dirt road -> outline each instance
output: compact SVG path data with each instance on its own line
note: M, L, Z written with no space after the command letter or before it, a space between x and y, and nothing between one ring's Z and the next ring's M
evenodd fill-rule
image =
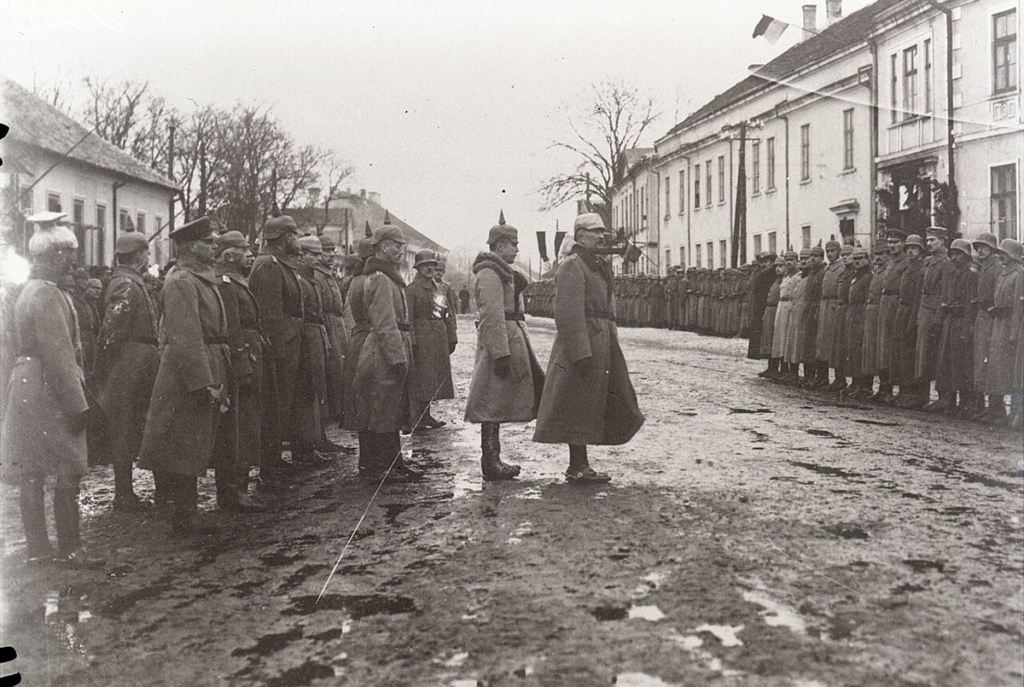
M630 445L591 449L594 466L613 474L613 483L597 488L564 485L567 449L531 443L532 426L503 426L503 458L524 465L519 481L481 484L478 428L461 421L472 362L473 322L462 318L454 366L458 399L436 405L448 427L415 435L409 443L412 461L427 471L423 484L385 486L370 504L374 489L355 478L355 437L336 431L331 438L351 448L330 467L306 473L262 515L219 515L226 532L194 541L172 537L159 516L114 513L110 471L94 470L84 484L85 535L93 553L108 559L104 571L56 571L26 567L15 491L3 486L1 644L15 646L20 656L2 672L20 671L26 685L608 685L907 686L1024 684L1024 437L967 423L865 405L838 405L834 398L777 386L756 378L761 364L744 359L745 343L651 329L619 332L647 423ZM546 362L554 334L552 322L533 318L529 324L540 361ZM322 600L316 597L364 510L366 515ZM212 479L203 481L203 508L213 508Z

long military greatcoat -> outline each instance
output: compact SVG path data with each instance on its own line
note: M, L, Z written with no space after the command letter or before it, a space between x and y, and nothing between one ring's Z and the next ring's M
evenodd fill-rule
M881 278L881 296L879 316L879 323L877 333L875 364L878 371L889 370L891 366L891 358L895 333L897 327L896 318L899 306L899 295L900 281L909 261L909 257L904 252L890 258Z
M1018 263L1004 269L999 278L994 295L993 314L993 324L988 356L986 393L1000 396L1021 390L1019 386L1015 387L1018 343L1022 334L1022 330L1020 298L1024 297L1024 266Z
M357 368L353 382L353 388L356 405L352 426L358 431L381 433L396 432L409 424L408 368L413 356L410 334L409 313L405 295L405 284L395 267L375 257L370 257L364 267L363 300L369 321L369 330L358 352ZM394 366L400 363L406 365L405 371L397 375ZM356 297L353 290L349 297Z
M762 268L751 278L748 296L747 316L748 322L748 329L747 334L749 339L747 357L753 359L763 359L761 342L763 329L764 315L769 292L775 280L775 276L773 270L769 268Z
M864 329L862 344L862 370L865 375L876 375L879 371L877 360L878 335L881 316L881 304L887 263L885 267L878 269L872 269L872 277L865 310Z
M553 443L618 445L628 442L644 423L618 340L613 314L612 278L609 264L599 257L577 247L560 265L556 274L554 317L557 331L550 358L533 440L542 443Z
M95 365L98 337L100 325L98 312L95 306L82 295L72 291L71 296L79 324L80 339L82 347L83 367L86 374L87 382L91 382Z
M536 418L544 382L544 375L530 344L523 317L524 307L522 293L526 286L526 278L494 253L486 252L477 255L473 265L473 290L477 307L477 342L475 362L464 419L470 422L527 422ZM510 374L503 378L494 373L494 360L508 358Z
M119 266L114 268L113 277L105 292L105 315L98 339L97 363L93 374L96 399L104 419L103 448L89 458L94 465L109 462L121 464L137 458L141 444L150 401L160 362L160 355L157 348L157 335L159 312L140 274L130 268Z
M847 311L851 284L856 272L852 266L844 267L838 279L837 292L833 307L835 324L832 348L830 356L830 367L841 368L846 364L847 353L846 349L847 341ZM859 372L844 370L844 374L859 374Z
M227 342L227 322L217 278L212 269L189 259L181 259L166 277L162 292L164 309L160 330L160 363L150 403L141 449L139 466L145 469L199 477L210 466L221 414L219 403L212 398L206 387L227 386L231 354Z
M993 322L993 316L988 310L993 307L996 284L1003 269L995 251L988 258L981 263L981 268L978 274L977 292L975 302L976 317L974 327L974 379L979 391L984 387L986 376L986 363Z
M844 268L843 261L837 259L826 267L823 272L815 348L815 356L817 360L829 361L831 358L835 334L837 327L836 317L838 302L839 280Z
M365 277L360 266L358 273L349 280L344 302L345 323L349 333L348 348L343 373L343 428L350 431L358 431L357 419L357 407L361 400L356 396L354 384L360 352L367 336L372 328L365 300Z
M919 257L915 259L908 257L907 263L901 276L899 291L899 299L890 354L890 377L900 384L908 384L914 381L916 372L917 313L919 309L924 272L924 259Z
M794 281L790 295L791 307L788 319L784 358L786 363L797 364L802 362L802 342L799 337L801 322L807 310L808 304L805 297L807 278L802 272L798 272Z
M454 398L454 392L451 369L447 320L449 309L447 296L435 281L417 274L406 290L411 329L410 333L413 349L413 359L410 371L410 396L416 411L423 405L435 400Z
M798 336L798 350L802 362L808 363L817 361L817 336L819 325L821 295L825 271L823 264L811 269L806 278L804 297L806 304L805 312L799 324L800 330Z
M973 324L975 320L974 303L976 299L978 274L971 269L970 261L954 270L947 282L942 301L943 322L936 382L937 388L946 391L960 391L966 393L974 393L974 356L973 352L974 338Z
M780 295L781 287L784 277L776 275L775 279L770 286L766 299L766 305L762 320L761 330L762 336L760 347L760 353L762 358L769 358L773 357L772 352L775 322L776 318L777 308L780 301Z
M930 381L935 379L940 352L943 317L943 313L940 308L947 281L955 269L944 248L938 254L929 256L925 261L924 275L920 305L917 318L917 349L915 359L915 374L919 381Z
M784 359L786 352L788 340L790 318L794 304L792 298L797 283L801 278L799 272L792 274L788 274L783 278L780 290L773 335L772 357Z
M853 270L855 273L851 281L845 315L845 324L844 331L846 338L844 349L846 355L845 364L845 372L851 376L859 376L865 374L863 367L863 341L867 302L871 284L874 276L869 268L862 271Z
M344 363L348 342L348 337L344 322L344 311L343 298L337 278L327 268L317 267L313 275L317 283L322 300L322 316L324 321L326 337L330 345L325 358L326 384L327 401L325 405L329 417L336 420L341 420L343 413Z
M85 377L81 362L81 351L76 314L70 297L41 273L34 272L16 300L13 316L14 340L17 355L10 377L0 440L0 475L5 482L16 484L25 476L61 475L76 478L87 472L87 449L84 423L77 418L89 409L85 393Z
M318 443L322 438L324 417L328 417L327 360L331 353L330 344L323 314L323 301L320 289L315 279L315 270L306 266L299 266L296 271L302 295L304 311L301 339L301 353L290 422L299 439L304 442Z

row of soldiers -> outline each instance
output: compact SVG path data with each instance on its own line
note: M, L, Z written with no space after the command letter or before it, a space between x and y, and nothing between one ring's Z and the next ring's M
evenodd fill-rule
M773 261L766 255L752 291L756 310L764 303L760 331L751 331L749 357L768 359L768 367L760 376L809 388L821 389L851 397L1016 427L1021 427L1024 360L1021 332L1024 314L1024 245L1010 238L998 242L993 233L982 233L972 242L959 237L948 244L948 231L941 227L929 227L924 238L894 230L870 253L864 248L830 242L824 247L788 252ZM1011 400L1009 417L1004 402L1008 394Z
M751 317L750 289L757 270L754 265L736 268L713 269L705 268L685 269L677 266L670 275L663 277L639 274L616 275L613 282L616 324L623 327L649 327L691 331L707 335L727 337L739 336L749 329ZM527 309L530 314L553 318L554 281L539 281L531 284L527 291Z
M264 510L248 493L250 466L260 466L260 486L273 491L304 468L329 462L342 448L326 438L330 422L360 432L360 472L364 477L398 482L419 479L420 473L404 464L395 446L399 428L380 416L380 407L401 400L400 428L442 426L429 412L429 401L452 396L449 357L456 343L453 292L443 280L444 258L428 251L416 255L417 280L406 286L398 271L406 244L398 228L387 225L360 241L358 254L345 258L346 275L338 275L334 244L328 237L303 236L291 217L280 216L265 223L263 249L257 258L243 235L233 230L217 236L208 217L189 223L171 233L178 257L160 282L149 277L149 241L140 233L122 232L115 244L116 265L106 286L86 280L78 290L72 270L77 241L56 212L32 218L38 225L29 246L34 265L26 286L4 297L3 447L2 479L19 485L29 558L89 565L78 532L78 483L90 465L112 463L115 481L114 508L132 511L148 506L134 494L133 463L153 472L157 505L168 506L174 532L201 534L218 528L197 514L197 476L214 467L218 508L236 511ZM374 271L402 285L401 299L393 302L391 316L400 309L397 327L413 335L421 364L410 369L411 354L405 358L401 394L387 392L388 367L357 367L358 352L372 332L373 308L364 307L363 282ZM43 513L44 480L57 474L54 505L59 557L50 545ZM349 292L359 292L354 302L345 303Z

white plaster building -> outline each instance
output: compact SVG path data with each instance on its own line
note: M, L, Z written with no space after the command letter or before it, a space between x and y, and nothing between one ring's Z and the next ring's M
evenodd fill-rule
M660 245L658 203L659 181L654 166L654 148L637 148L628 150L621 156L615 178L615 185L612 195L612 231L621 232L641 250L642 254L637 263L628 263L618 258L613 260L616 273L630 273L659 274L661 257L657 251Z

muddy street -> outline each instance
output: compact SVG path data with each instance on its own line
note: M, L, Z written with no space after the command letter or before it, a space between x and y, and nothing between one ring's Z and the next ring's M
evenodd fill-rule
M744 358L746 342L661 330L619 330L647 424L628 446L593 448L590 459L614 481L598 486L565 485L566 447L532 444L532 424L502 427L503 458L524 467L516 482L483 484L479 472L479 428L461 421L472 364L473 322L463 316L453 362L457 399L437 404L434 414L449 426L416 434L407 443L408 459L427 474L421 484L375 486L356 478L355 436L335 430L330 438L348 448L331 466L302 473L285 492L266 498L273 510L255 514L218 514L225 531L203 538L175 538L159 515L113 512L110 470L96 468L83 483L83 528L91 553L106 559L105 569L69 571L26 566L16 491L3 486L1 644L15 647L19 656L2 673L20 672L26 685L647 685L853 686L1020 685L1024 680L1024 442L1021 435L921 413L839 402L835 397L783 387L756 378L762 364ZM528 320L537 356L546 364L555 329L551 320ZM201 481L201 508L214 508L213 476ZM316 599L357 524L354 535L323 598ZM135 472L149 497L148 473Z

